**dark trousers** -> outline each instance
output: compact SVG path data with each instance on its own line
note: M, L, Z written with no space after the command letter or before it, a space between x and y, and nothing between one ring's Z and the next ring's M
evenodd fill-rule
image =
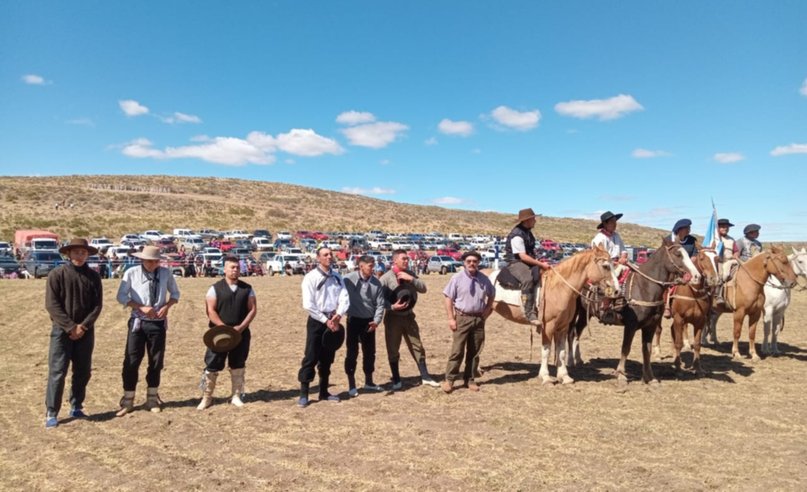
M222 371L225 367L225 362L229 362L229 369L240 369L244 368L249 354L251 335L250 329L247 328L242 331L240 344L232 350L227 352L215 352L208 348L204 358L207 372L217 372Z
M344 367L350 381L355 382L354 377L357 364L359 345L361 345L362 355L362 365L366 383L372 381L372 375L374 371L374 367L376 351L376 346L375 331L368 331L369 323L374 320L371 318L363 318L349 317L347 322L346 341L346 353Z
M453 334L452 350L448 360L446 371L446 381L455 381L459 376L459 371L464 358L465 364L463 377L466 382L474 382L474 375L478 372L479 354L484 346L485 336L485 321L482 317L465 315L457 313L457 329Z
M135 318L130 318L128 325L128 333L123 364L122 375L124 391L135 391L139 377L139 367L145 354L148 353L148 366L146 376L147 387L160 387L160 373L163 368L166 339L165 321L141 320L140 330L133 332L132 328Z
M307 332L304 357L298 375L298 381L301 383L309 383L313 381L315 376L315 366L321 379L327 379L330 374L330 368L334 360L335 352L323 346L322 340L324 331L328 329L326 324L309 317L307 321Z
M94 330L87 331L81 339L75 341L70 339L67 333L58 326L52 326L49 349L49 371L46 394L46 408L48 415L56 416L61 407L65 382L68 367L72 362L72 370L71 389L69 397L71 408L82 408L86 393L86 387L91 377L91 370L92 354L94 347Z

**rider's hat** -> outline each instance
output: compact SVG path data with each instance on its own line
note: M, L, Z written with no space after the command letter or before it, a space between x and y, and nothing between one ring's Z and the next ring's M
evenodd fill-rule
M623 215L622 213L616 214L615 214L610 211L607 211L601 215L601 221L599 225L598 224L597 229L601 229L605 227L604 223L613 218L618 221Z
M690 227L692 223L690 219L680 219L680 220L676 222L673 228L673 233L677 233L679 229L687 227Z

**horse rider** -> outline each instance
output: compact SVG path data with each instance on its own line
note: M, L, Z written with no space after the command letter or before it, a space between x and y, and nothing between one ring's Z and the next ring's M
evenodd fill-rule
M696 238L690 234L692 221L689 219L685 218L677 221L674 226L672 232L671 239L678 244L692 257L697 256ZM674 294L675 286L668 288L665 294L664 305L665 307L663 316L668 319L672 317L671 308L671 296Z
M737 244L739 252L739 260L743 262L747 261L762 251L762 244L758 239L761 226L757 224L750 224L745 227L743 232L745 237L737 241Z
M542 271L550 268L549 264L536 258L535 249L536 241L532 231L536 222L536 215L530 207L519 211L517 224L510 232L505 243L505 254L504 259L507 263L507 269L518 280L520 285L522 305L525 317L530 323L537 326L541 326L541 321L537 315L536 306L536 288L539 284Z
M616 232L617 222L623 215L622 213L614 214L610 211L607 211L601 215L601 221L597 227L598 232L591 241L591 247L593 248L599 245L608 252L615 265L614 271L621 283L624 280L624 275L628 270L627 266L628 260L626 248L618 232Z
M734 269L738 263L739 255L739 248L737 242L728 234L729 228L735 226L727 219L723 218L718 220L717 225L718 239L723 244L722 254L717 259L717 264L718 272L723 283L727 281L731 278ZM722 288L716 290L715 302L718 304L724 304Z

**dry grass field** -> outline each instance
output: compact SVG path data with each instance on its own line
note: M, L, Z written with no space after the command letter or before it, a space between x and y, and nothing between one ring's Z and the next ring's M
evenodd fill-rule
M781 341L784 354L757 362L731 359L729 319L721 319L718 332L721 344L702 351L708 377L673 377L669 336L666 322L661 359L653 364L662 385L652 389L638 381L640 353L637 337L628 368L633 380L620 387L610 375L617 363L621 331L595 324L582 342L587 365L572 372L578 382L564 387L544 387L537 383L537 359L531 361L527 329L491 317L481 364L486 368L479 394L461 388L449 396L434 388L419 386L414 363L407 354L402 360L404 391L364 395L337 403L315 403L306 409L296 408L296 374L303 350L305 315L300 306L299 276L253 279L260 304L247 371L247 406L238 410L222 400L229 390L229 377L216 393L220 398L209 411L197 412L205 322L202 296L210 282L202 279L179 280L183 299L172 311L161 395L167 404L161 415L139 410L123 418L113 417L121 394L120 367L124 348L126 311L114 303L117 280L104 281L107 304L97 325L93 378L88 389L88 421L63 421L57 429L45 430L43 424L49 324L44 308L44 281L0 281L0 428L0 488L7 490L298 490L302 489L377 490L704 490L804 490L807 465L807 398L804 390L807 368L807 294L796 291ZM450 345L440 292L448 277L426 276L430 291L416 307L432 373L442 374ZM347 397L343 347L337 355L331 390ZM377 382L389 379L383 337L379 337ZM137 403L142 406L145 390L141 378Z
M11 240L16 229L44 228L66 236L107 236L114 240L125 233L156 229L169 233L172 228L188 227L193 229L214 228L221 230L267 228L273 232L280 230L365 231L376 229L401 233L453 232L504 235L513 227L517 209L510 214L471 211L408 204L282 183L215 178L197 178L166 176L80 176L12 177L0 177L0 240ZM595 231L596 221L542 216L537 220L536 236L562 241L589 242ZM628 216L620 224L620 233L627 244L656 246L664 231L632 224ZM541 212L541 199L523 204Z

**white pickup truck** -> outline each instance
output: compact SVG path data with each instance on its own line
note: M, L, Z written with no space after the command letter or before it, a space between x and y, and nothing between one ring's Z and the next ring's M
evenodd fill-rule
M291 267L293 273L303 274L305 271L305 264L303 260L303 255L297 254L286 254L284 253L275 255L272 259L268 260L265 265L266 275L284 274L287 262Z

